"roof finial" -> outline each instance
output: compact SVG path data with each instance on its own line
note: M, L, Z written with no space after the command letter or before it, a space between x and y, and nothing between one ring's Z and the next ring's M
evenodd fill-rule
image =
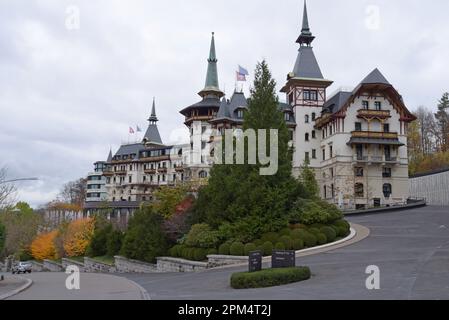
M307 5L306 0L304 0L304 4L303 19L301 34L297 40L297 43L304 45L310 46L310 45L313 41L315 38L310 30L308 16Z
M159 121L158 120L156 113L156 110L155 97L153 97L153 101L151 115L149 119L147 120L151 123L154 124Z
M198 94L203 97L209 94L214 94L219 96L219 97L223 96L223 92L219 88L217 65L218 60L216 56L215 37L215 32L212 32L212 36L208 61L208 66L205 85L204 89Z

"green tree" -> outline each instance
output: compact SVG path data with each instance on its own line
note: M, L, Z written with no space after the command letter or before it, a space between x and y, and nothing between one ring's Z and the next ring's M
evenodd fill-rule
M437 119L437 123L439 131L439 135L438 135L440 146L440 150L444 152L449 151L449 97L449 93L445 92L443 95L438 104L438 111L435 117Z
M156 200L153 206L155 210L165 218L170 218L175 212L178 205L187 197L188 185L184 184L180 184L174 187L169 187L165 186L161 187L155 191L154 196Z
M159 214L155 212L151 206L147 206L142 208L135 213L134 217L130 219L129 226L124 238L121 253L128 258L154 263L157 257L166 254L167 248L168 247L165 233L162 230L163 217Z
M0 221L0 256L1 258L2 254L3 251L6 238L6 231L4 226Z
M308 198L315 199L319 199L319 194L320 192L315 173L310 167L308 162L306 161L302 167L301 170L301 174L300 179L304 187L305 193L305 197Z
M267 63L263 61L257 65L255 75L254 87L251 91L247 112L245 116L244 129L267 129L277 129L279 149L278 154L278 172L272 176L261 176L259 170L263 166L259 163L255 165L246 164L242 165L213 165L208 185L201 189L194 208L193 217L194 223L206 223L215 229L220 227L225 230L226 237L236 238L242 241L252 240L262 233L270 231L276 231L288 225L287 215L292 205L302 192L301 184L292 177L291 150L288 145L289 135L276 94L276 83L272 78Z

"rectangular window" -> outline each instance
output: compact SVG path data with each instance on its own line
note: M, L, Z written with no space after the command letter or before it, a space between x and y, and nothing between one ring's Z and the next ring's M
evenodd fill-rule
M304 100L310 100L310 92L309 90L305 90L303 93L303 96Z
M312 90L311 92L310 90L310 100L315 101L319 100L318 99L318 95L316 90Z
M305 161L308 162L310 161L310 157L309 152L305 152Z
M326 152L324 148L322 151L322 157L323 161L326 160Z
M312 138L315 139L316 139L316 132L314 129L312 132Z
M364 169L362 167L359 167L355 168L355 173L356 177L363 177L364 175Z
M390 125L388 124L384 124L383 126L383 130L385 133L389 133L390 131Z
M206 147L206 142L202 142L202 149L205 149Z
M383 168L383 177L386 178L391 178L392 176L392 169L390 168Z
M330 170L330 174L331 178L334 178L334 169L332 168L328 169Z
M237 112L237 116L239 119L243 119L244 117L244 111L242 110L238 110Z
M294 105L294 101L295 103L294 98L294 94L292 91L289 95L289 103L292 105Z
M363 102L362 100L362 105L363 109L368 110L369 108L369 101L364 100Z
M358 132L362 131L362 123L358 122L356 122L355 125L355 131L360 131Z
M315 121L316 119L316 113L312 113L312 121Z
M334 157L333 156L333 146L330 146L330 158Z
M381 102L377 101L375 103L375 109L379 111L382 110L382 106Z
M290 114L288 113L284 113L284 117L285 121L290 121Z
M316 159L316 151L314 148L312 151L312 159Z

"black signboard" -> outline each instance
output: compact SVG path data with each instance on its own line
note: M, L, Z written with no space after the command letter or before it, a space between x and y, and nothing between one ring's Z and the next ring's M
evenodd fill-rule
M274 249L272 256L272 268L287 268L294 267L296 266L295 251L275 250Z
M262 251L253 251L255 252L250 252L249 257L249 272L254 272L263 270L262 269L262 258L263 256Z

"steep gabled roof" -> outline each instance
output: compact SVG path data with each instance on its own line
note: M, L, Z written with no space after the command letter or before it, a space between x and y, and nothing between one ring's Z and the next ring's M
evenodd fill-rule
M301 78L324 79L320 68L317 60L314 54L312 47L307 47L303 46L299 48L299 52L294 68L293 72L295 77Z
M376 68L364 79L362 80L361 84L380 84L391 85L381 72L380 72L378 68Z

